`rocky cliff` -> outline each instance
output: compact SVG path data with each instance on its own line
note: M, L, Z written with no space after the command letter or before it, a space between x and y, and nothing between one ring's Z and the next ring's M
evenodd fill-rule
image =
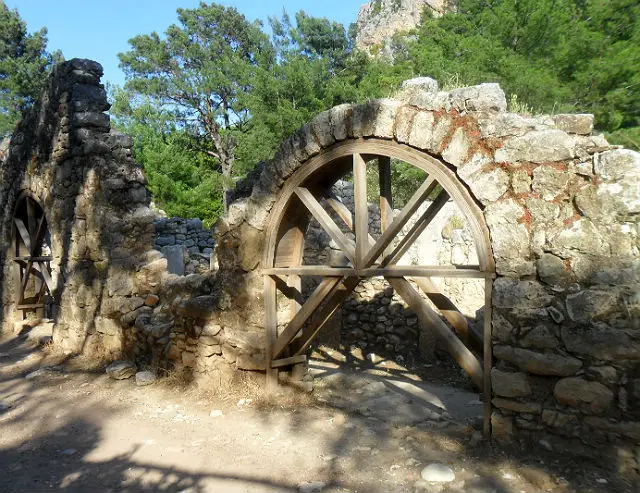
M409 30L414 28L419 24L422 13L426 7L436 16L441 15L450 8L452 2L448 0L375 0L361 6L358 16L356 41L357 49L374 54L389 51L391 38L395 33Z

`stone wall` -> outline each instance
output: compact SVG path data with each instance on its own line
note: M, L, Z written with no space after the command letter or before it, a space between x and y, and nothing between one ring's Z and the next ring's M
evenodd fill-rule
M160 251L166 246L183 245L189 254L201 254L209 256L213 251L214 244L211 231L203 227L202 221L197 218L188 219L177 217L170 218L159 218L154 223L154 248Z

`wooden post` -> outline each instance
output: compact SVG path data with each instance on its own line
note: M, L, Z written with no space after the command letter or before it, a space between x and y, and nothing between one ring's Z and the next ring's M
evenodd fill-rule
M492 393L491 370L493 365L492 350L492 295L493 279L486 278L485 283L485 302L484 325L484 402L483 431L485 437L490 438L491 434Z
M353 154L353 161L354 192L355 210L355 224L356 246L356 259L355 268L364 268L364 261L369 245L368 239L369 229L369 219L367 199L366 164L364 160L360 154Z

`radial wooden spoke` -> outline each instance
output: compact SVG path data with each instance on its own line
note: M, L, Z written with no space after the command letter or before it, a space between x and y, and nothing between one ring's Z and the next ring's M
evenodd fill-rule
M304 303L304 297L300 290L297 287L291 286L280 277L275 275L271 276L275 282L277 289L285 295L288 299L293 300L300 304Z
M467 373L471 378L473 382L479 389L483 389L484 385L484 379L483 370L480 364L474 355L451 330L429 306L416 290L411 285L406 279L396 278L387 278L387 280L395 290L423 322L433 330L447 350Z
M22 304L24 302L26 289L29 281L33 262L30 258L27 262L26 268L24 270L24 277L22 278L22 282L19 299L19 304Z
M326 202L343 221L346 226L353 232L355 233L354 224L352 214L348 207L342 202L338 198L331 194L327 194L324 198L325 198ZM375 239L367 231L367 236L369 241L370 247L375 243Z
M336 243L354 266L356 265L355 258L355 249L353 244L342 232L330 216L307 188L301 187L297 187L295 192L305 206L322 227Z
M390 157L384 156L380 156L378 159L379 185L380 195L380 204L381 232L383 233L391 223L393 219L393 209L392 186L391 163ZM388 246L384 251L387 252L389 248Z
M311 315L342 281L342 278L329 278L324 280L318 285L314 291L277 339L272 350L271 358L276 359L293 339Z
M353 161L354 196L355 206L355 224L356 246L356 267L360 268L364 267L366 255L369 248L368 238L369 230L369 219L367 198L366 167L366 163L360 154L353 154Z
M369 251L365 259L364 265L368 266L372 264L389 244L393 241L394 237L398 234L421 204L437 186L437 182L432 178L428 178L419 188L414 194L399 214L394 219L382 235L378 239L373 247Z
M277 301L276 282L272 276L264 276L264 295L265 317L265 325L267 340L266 369L267 390L272 391L278 386L278 377L279 371L271 367L273 349L277 339Z
M38 253L37 251L42 245L46 231L46 219L44 214L40 219L32 245L32 249L30 251L31 255L34 256Z
M306 350L316 335L331 318L336 311L348 297L359 283L361 279L354 277L349 277L334 290L328 299L314 314L309 323L303 330L300 336L295 342L294 355L299 355Z
M27 224L30 238L32 239L35 238L37 225L36 226L35 207L35 203L30 197L26 197L25 203L26 201L27 219Z
M448 201L449 197L448 193L443 189L433 202L411 228L407 234L402 239L398 245L389 253L384 256L380 263L381 267L392 264L397 263L411 246L418 238Z
M377 276L392 277L444 277L451 278L480 279L496 277L493 273L482 271L477 267L466 267L460 268L453 266L420 266L412 265L402 266L393 265L382 268L376 267L358 270L358 274L362 277L373 277Z
M24 244L27 252L31 253L31 241L29 233L22 219L16 217L14 220L18 233Z
M422 277L413 279L414 281L442 314L447 321L453 326L461 340L468 346L470 346L482 355L483 350L483 343L481 335L476 332L469 324L466 316L464 316L451 300L439 290L429 277Z
M305 265L297 267L284 267L268 268L263 270L263 274L275 276L287 276L291 275L310 276L335 277L353 276L357 274L357 270L349 267L333 267L321 265L317 266L313 265Z

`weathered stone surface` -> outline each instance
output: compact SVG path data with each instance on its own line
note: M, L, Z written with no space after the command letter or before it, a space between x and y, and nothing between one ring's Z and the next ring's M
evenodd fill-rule
M501 87L495 83L484 83L479 85L455 89L450 92L450 98L452 106L460 111L465 111L478 112L489 111L504 112L507 108L507 104L505 95Z
M485 210L485 218L491 234L497 272L502 275L517 276L529 275L533 273L533 263L530 259L531 254L530 247L530 237L528 229L522 221L526 212L522 206L512 199L508 199L487 206Z
M559 114L550 116L557 128L571 134L588 135L593 131L594 116L591 114Z
M401 106L396 113L395 132L395 138L400 143L408 143L410 139L412 128L412 124L415 116L418 112L415 108L408 106Z
M317 138L321 147L326 148L335 142L335 138L332 133L331 128L331 117L329 111L324 111L312 119L311 126L313 132Z
M510 444L513 440L513 422L512 418L508 417L494 411L491 416L491 421L492 437L500 444Z
M617 291L613 290L605 290L595 288L567 295L566 302L566 306L569 317L572 321L582 322L600 319L604 319L619 309L619 295Z
M533 281L522 281L506 278L497 278L494 283L492 302L494 307L503 309L522 308L540 308L549 305L553 299L552 295L548 294L544 287L540 283Z
M585 423L590 426L599 431L602 430L621 435L637 442L640 441L640 422L622 421L615 421L600 417L589 416L585 418Z
M630 360L640 360L640 341L632 339L626 331L618 329L614 329L602 323L594 323L587 326L579 327L563 327L561 332L562 340L570 352L580 355L590 356L605 361Z
M397 110L401 105L401 103L397 101L388 99L380 99L378 102L377 112L373 126L372 135L380 138L391 139L394 135L394 128Z
M475 197L482 203L486 205L497 200L508 190L510 179L506 171L499 167L490 171L475 173L465 180L469 185Z
M523 397L531 394L531 387L527 375L521 372L517 373L507 372L502 371L494 367L491 372L491 380L493 392L497 395L505 397Z
M545 166L543 165L536 168L533 172L532 188L536 192L546 201L551 201L565 192L571 175L565 171L559 170L552 166Z
M178 315L188 318L205 319L209 319L217 314L217 300L216 296L206 295L189 299L183 302L178 306L177 311Z
M409 79L402 82L401 87L402 90L418 90L426 92L438 92L439 88L438 82L434 79L429 77L418 77Z
M145 386L150 385L156 382L157 376L151 371L140 371L135 374L135 381L137 386Z
M600 232L593 222L585 218L576 221L568 228L563 230L551 237L548 241L551 251L563 257L570 257L577 252L592 255L605 255L609 253L607 246Z
M547 130L533 131L521 136L512 138L506 140L501 148L496 151L494 159L498 162L514 163L523 161L537 163L554 162L561 161L573 158L575 154L573 141L570 136L560 130Z
M552 254L543 254L536 262L537 271L541 281L550 285L564 285L572 280L572 275L564 261L558 257Z
M586 408L591 412L595 414L602 414L610 408L613 398L613 393L606 387L598 382L586 380L580 377L563 378L554 386L554 396L560 403L574 407Z
M260 350L266 347L266 336L264 331L256 332L258 331L249 331L243 327L225 327L225 341L235 347L245 350Z
M492 404L498 408L521 413L536 414L541 413L542 407L540 403L534 402L523 402L510 399L498 398L492 399Z
M420 111L415 114L408 142L412 146L422 149L426 149L430 146L433 133L434 118L433 113L425 111Z
M249 354L241 352L236 359L236 368L242 370L265 370L265 358L263 354Z
M351 126L351 118L354 106L350 104L342 104L331 109L330 112L331 126L334 137L336 141L340 141L346 139L348 135L350 124Z
M524 371L538 375L546 375L567 376L572 375L581 369L583 364L579 359L568 356L564 356L558 353L542 353L525 349L515 348L508 346L496 346L494 349L494 357L511 363Z
M106 373L112 378L117 380L121 380L130 378L135 375L137 370L136 366L133 362L129 361L120 360L112 363L106 368Z
M542 420L544 424L550 427L565 429L578 423L578 416L570 414L563 413L555 410L546 409L542 411Z
M238 260L242 269L248 272L254 270L262 259L264 242L264 233L255 228L245 224L241 228L238 250Z
M451 482L455 480L455 474L451 468L443 464L437 463L433 463L428 465L422 469L421 474L422 479L431 483L447 483Z
M471 141L465 130L462 128L458 128L454 133L448 145L442 152L442 159L456 167L462 165L467 159L471 145Z
M554 331L553 331L548 327L544 325L538 325L528 332L521 341L521 345L525 347L529 347L537 349L553 349L559 347L560 342Z

